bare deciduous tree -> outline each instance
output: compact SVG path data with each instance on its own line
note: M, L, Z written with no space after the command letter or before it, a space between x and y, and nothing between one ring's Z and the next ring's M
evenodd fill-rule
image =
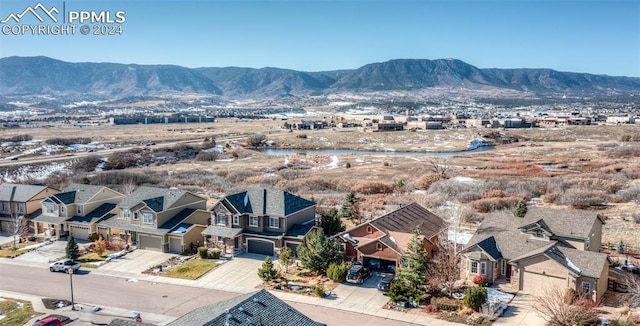
M262 134L258 134L256 135L250 136L247 140L247 145L251 146L252 147L258 147L262 145L266 138L266 136Z
M592 300L579 296L576 298L565 289L556 287L548 290L544 295L538 297L536 302L533 307L548 321L549 325L567 326L580 325L591 325L598 321L598 312L593 308L594 304L590 306L582 303Z
M13 236L13 246L14 250L17 249L18 238L23 236L27 229L27 225L28 221L24 217L24 215L19 213L16 206L16 203L9 203L11 222L11 232Z
M623 283L627 286L627 288L629 295L628 302L631 307L640 307L640 277L633 274L628 274Z
M439 288L445 288L451 297L455 283L460 277L460 268L459 264L460 260L456 244L448 240L446 233L438 237L438 247L434 256L429 263L427 269L429 283L433 286Z
M433 158L428 159L427 164L429 165L427 166L428 170L438 175L443 179L448 179L449 177L449 173L452 167L448 164L448 160L446 159L441 158L437 157L433 157Z

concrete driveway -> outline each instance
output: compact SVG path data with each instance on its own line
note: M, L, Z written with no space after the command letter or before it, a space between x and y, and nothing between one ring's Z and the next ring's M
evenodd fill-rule
M124 256L110 261L97 269L101 272L111 274L110 272L134 273L138 274L171 258L177 256L176 254L163 253L150 250L145 250L139 249L128 253Z
M340 305L343 309L362 313L371 307L381 308L389 301L388 297L377 290L377 285L383 274L378 272L373 272L373 275L366 280L363 284L341 283L334 289L333 293L338 300L333 301L336 305ZM332 306L331 302L326 306Z
M228 291L239 293L245 293L256 290L257 286L262 283L257 274L258 269L260 268L266 256L257 254L246 253L236 256L232 259L223 263L212 271L201 277L197 282L204 283L212 287L220 288L221 287Z
M12 259L14 263L27 265L34 266L38 266L47 267L49 263L57 260L66 256L65 248L68 242L59 240L51 243L51 244L40 247L29 252L21 255Z
M533 307L534 303L538 300L535 296L524 294L519 292L508 305L509 307L499 319L492 324L495 325L507 325L530 326L546 325L546 321L542 317Z

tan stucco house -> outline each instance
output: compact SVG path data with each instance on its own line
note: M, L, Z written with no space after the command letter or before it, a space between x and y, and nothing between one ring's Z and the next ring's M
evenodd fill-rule
M0 185L0 231L9 233L13 233L16 219L20 219L24 218L23 222L25 227L24 232L30 234L35 233L33 219L41 214L41 207L40 202L46 197L59 192L57 189L42 185L32 185L4 183Z
M160 188L143 186L139 188L116 204L116 213L104 218L97 222L97 229L107 234L111 237L117 237L129 242L138 248L173 253L181 253L192 249L203 243L203 237L201 233L205 228L211 215L206 209L206 198L199 196L188 191L172 188Z
M76 239L85 240L93 233L98 233L99 231L96 226L97 222L104 218L114 214L116 204L123 199L123 195L109 188L103 186L79 184L71 184L60 192L49 196L40 202L42 213L32 221L34 221L37 234L42 236L55 238L60 236L71 235Z
M204 230L203 235L207 237L208 243L226 248L233 252L238 251L268 255L272 256L278 253L285 247L289 247L295 252L306 236L316 225L315 209L316 203L285 191L269 188L259 188L228 195L221 199L211 210L211 225Z
M421 234L424 246L430 258L437 249L438 239L447 229L445 222L439 217L417 203L411 203L387 214L357 226L349 230L337 234L337 238L341 243L346 258L379 269L394 269L401 266L401 260L409 243L413 236L413 230L417 227Z
M492 282L503 280L508 281L513 289L536 295L540 295L553 288L570 288L595 299L600 299L607 289L608 273L607 255L600 253L603 218L596 213L567 209L557 209L530 207L524 218L516 217L509 211L496 212L486 216L481 226L462 251L461 267L461 278L470 280L477 274L484 275L487 281Z

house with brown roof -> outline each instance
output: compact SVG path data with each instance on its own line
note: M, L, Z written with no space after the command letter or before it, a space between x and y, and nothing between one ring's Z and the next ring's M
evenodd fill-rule
M316 203L282 190L270 188L259 188L228 195L221 199L211 210L211 224L202 232L209 244L221 247L226 251L241 251L273 256L285 247L289 247L295 252L308 233L316 227L315 207Z
M536 207L531 207L524 218L514 217L511 211L499 211L486 216L480 227L461 252L461 278L471 279L478 274L484 275L488 283L503 280L508 281L513 289L533 294L542 294L552 288L571 288L590 297L600 299L607 289L608 273L607 255L600 253L603 218L597 213L566 209L564 210Z
M138 248L164 252L181 253L196 247L203 243L204 239L201 233L209 222L210 214L206 209L206 198L199 196L188 191L172 188L160 188L143 186L139 188L116 204L116 213L100 220L97 224L97 229L107 234L111 237L116 237L127 241Z
M102 219L115 214L116 204L124 198L122 194L104 186L77 184L71 184L60 192L49 196L40 202L42 213L34 219L36 234L40 236L54 238L68 234L77 239L86 240L93 233L98 233L97 223ZM107 234L103 234L107 240Z
M443 219L416 203L411 203L387 214L340 233L336 235L343 247L345 257L354 261L358 261L373 268L382 269L394 269L400 266L402 258L413 235L413 230L418 227L427 253L431 257L437 249L438 238L446 231L447 227Z
M25 218L26 233L33 233L33 224L32 220L41 214L41 207L40 202L48 196L60 192L57 189L42 185L32 185L4 183L0 185L0 231L4 232L13 233L15 223L16 219Z

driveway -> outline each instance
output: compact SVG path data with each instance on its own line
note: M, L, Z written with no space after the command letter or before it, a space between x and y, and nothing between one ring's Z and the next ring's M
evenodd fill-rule
M256 287L262 283L257 274L258 269L260 268L266 256L257 254L245 253L234 257L234 258L225 262L212 271L198 279L198 283L203 283L211 287L238 293L245 293L256 290Z
M51 244L40 247L29 252L21 255L12 259L14 263L32 266L38 266L47 267L49 263L57 260L66 256L65 248L68 242L59 240L51 243Z
M499 319L492 324L495 325L507 325L530 326L546 325L546 321L542 317L533 307L533 305L538 299L533 296L519 292L508 305L509 307Z
M338 300L335 300L335 305L340 305L342 310L343 309L362 313L371 307L381 308L389 301L388 297L377 290L377 285L383 274L378 272L373 272L372 276L370 277L362 284L343 283L338 285L333 291L333 293ZM326 306L332 306L330 303Z
M138 274L171 258L177 256L176 254L165 253L149 250L138 249L128 253L124 256L110 261L96 270L100 273L112 275L115 273L133 273Z

